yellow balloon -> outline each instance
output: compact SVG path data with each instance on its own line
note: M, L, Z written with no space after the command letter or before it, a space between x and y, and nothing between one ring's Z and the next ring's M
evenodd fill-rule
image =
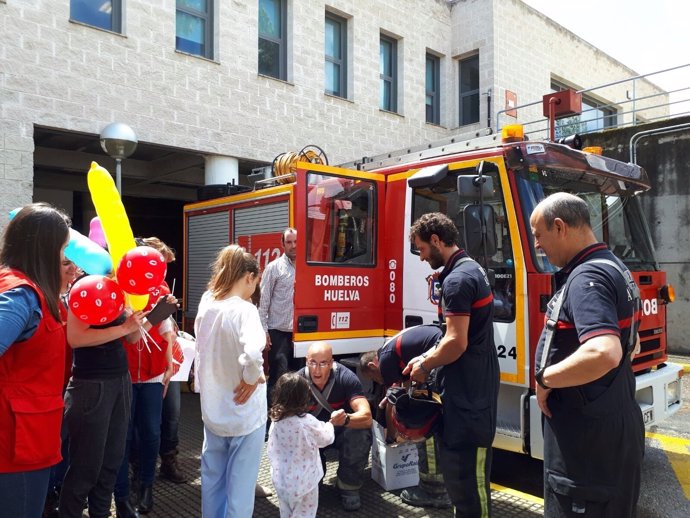
M132 308L133 310L138 311L144 309L147 304L149 299L149 295L136 295L125 292L125 298L128 306Z
M108 245L108 249L113 263L113 273L115 273L124 254L136 246L129 220L113 179L109 172L95 162L92 162L88 175L88 187ZM148 302L148 295L134 295L127 293L126 298L130 307L135 310L142 310Z

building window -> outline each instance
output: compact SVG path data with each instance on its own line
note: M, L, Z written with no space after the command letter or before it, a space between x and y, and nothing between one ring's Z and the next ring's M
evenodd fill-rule
M392 112L397 112L397 43L394 39L381 35L380 38L380 78L381 82L380 99L380 108Z
M440 58L431 54L426 53L426 77L425 81L426 89L426 122L436 124L440 124Z
M70 0L70 20L77 21L89 25L114 32L121 33L122 27L122 4L121 0Z
M479 122L479 108L480 104L479 85L479 56L477 55L460 61L459 65L460 103L460 126Z
M586 95L582 95L582 114L556 120L555 134L556 138L561 138L578 133L582 134L597 131L606 128L617 126L617 110L604 103ZM552 81L551 86L552 93L568 89L569 87L556 81Z
M286 69L286 38L287 0L259 0L259 21L258 70L260 74L283 80L287 80Z
M213 0L177 0L176 21L176 50L212 59L213 55L212 32L212 16Z
M325 21L325 92L328 94L345 98L347 97L347 72L346 61L347 39L347 20L326 12Z

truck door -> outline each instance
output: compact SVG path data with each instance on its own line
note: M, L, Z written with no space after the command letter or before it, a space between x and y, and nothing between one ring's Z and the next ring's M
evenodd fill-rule
M518 228L517 217L510 190L507 171L503 159L498 156L452 162L445 167L434 166L420 169L408 178L409 225L426 212L441 212L450 217L458 228L461 246L494 277L494 334L502 381L523 386L528 384L527 341L527 309L524 298L526 275ZM438 298L435 294L432 272L427 263L420 262L418 252L407 241L404 259L404 288L403 313L406 321L416 317L420 322L429 323L438 319ZM458 185L468 180L470 185L477 174L477 165L484 161L483 173L492 186L482 199L489 242L488 247L477 246L477 239L471 234L479 232L478 211L472 209L480 203L480 198L470 190L458 191Z
M383 344L384 326L384 297L382 281L383 261L379 247L380 237L384 231L384 217L379 208L383 206L385 185L383 175L342 169L314 164L300 163L296 172L294 215L298 238L298 250L296 268L294 339L296 356L303 357L311 342L324 339L332 345L334 354L354 354L376 348Z

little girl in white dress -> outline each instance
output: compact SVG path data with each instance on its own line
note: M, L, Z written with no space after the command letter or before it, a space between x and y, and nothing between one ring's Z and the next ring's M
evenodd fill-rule
M334 442L334 428L332 424L320 421L308 412L311 398L307 380L295 372L288 372L280 377L273 390L270 416L273 422L270 428L267 449L271 467L272 480L279 500L280 518L311 518L316 516L318 504L318 485L324 474L318 450Z

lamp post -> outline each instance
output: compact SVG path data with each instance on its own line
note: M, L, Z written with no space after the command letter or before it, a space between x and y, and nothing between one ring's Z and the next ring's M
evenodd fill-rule
M103 151L116 160L116 186L119 193L122 194L121 183L121 163L122 159L129 157L136 149L138 142L136 135L131 127L123 123L116 122L108 125L101 131L100 138L100 143Z

